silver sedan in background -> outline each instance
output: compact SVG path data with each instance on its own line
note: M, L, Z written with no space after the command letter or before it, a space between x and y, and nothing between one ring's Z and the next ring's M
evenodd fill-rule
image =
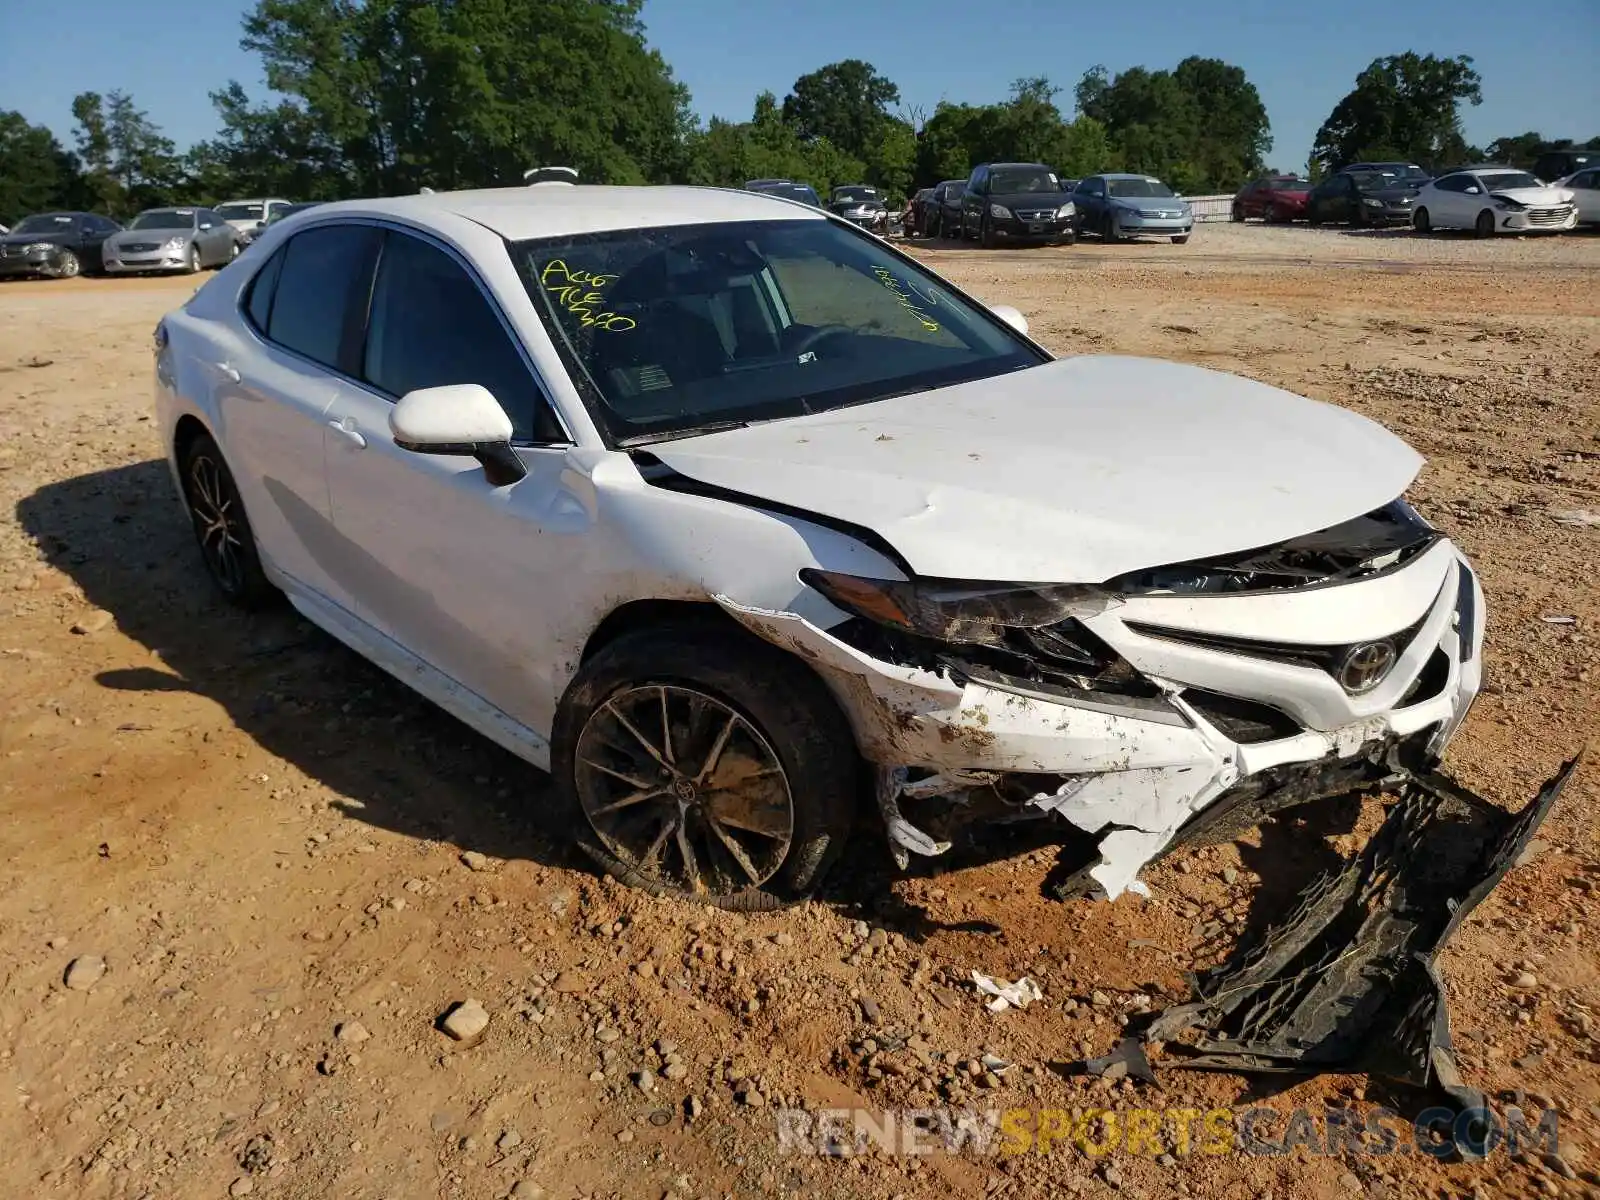
M1600 225L1600 167L1586 167L1559 181L1556 186L1572 191L1577 211L1577 221L1579 225Z
M238 231L213 210L197 207L171 207L146 210L139 214L126 229L108 238L104 244L104 270L111 274L169 271L197 272L205 267L225 265L238 255L242 244Z

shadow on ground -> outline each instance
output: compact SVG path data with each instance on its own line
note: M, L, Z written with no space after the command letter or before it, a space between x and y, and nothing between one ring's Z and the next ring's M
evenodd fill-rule
M414 838L438 840L497 857L593 871L589 859L572 849L554 809L549 777L466 727L298 616L287 604L254 615L238 612L219 600L206 577L164 461L154 460L84 475L45 486L17 504L17 518L50 563L70 576L93 605L111 612L120 631L149 649L163 665L104 671L95 680L104 687L131 693L189 692L219 703L242 733L336 794L334 803L355 819ZM895 874L877 826L866 820L820 900L854 911L868 912L917 941L941 929L999 932L982 921L943 925L914 903L890 893ZM963 843L949 860L917 860L911 873L929 875L984 864L1046 843L1035 830L1019 837L998 830Z

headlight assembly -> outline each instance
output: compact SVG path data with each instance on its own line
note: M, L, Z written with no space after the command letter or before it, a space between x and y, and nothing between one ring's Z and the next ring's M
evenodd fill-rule
M990 204L990 211L991 216L1002 219L1009 219L1012 215L1011 210L1003 205L995 204Z
M1003 645L1006 629L1038 629L1060 623L1069 618L1095 615L1121 602L1114 595L1092 585L1024 585L938 580L896 581L873 579L807 568L800 573L800 579L843 610L882 625L949 643L984 645Z

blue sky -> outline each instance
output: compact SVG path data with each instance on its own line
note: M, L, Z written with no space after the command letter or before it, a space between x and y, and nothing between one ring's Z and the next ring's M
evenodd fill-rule
M1224 0L1151 5L1015 0L992 6L949 0L646 0L648 36L690 87L699 114L747 119L755 93L769 88L781 98L798 75L840 58L864 58L899 85L904 103L930 110L942 99L983 103L1003 98L1013 78L1045 74L1064 88L1063 108L1071 109L1071 87L1086 68L1101 62L1113 73L1130 66L1169 67L1191 53L1220 58L1243 67L1264 98L1275 140L1268 162L1280 169L1300 169L1320 123L1372 58L1410 49L1443 55L1470 54L1483 77L1484 103L1463 113L1468 140L1478 144L1528 130L1581 139L1600 134L1600 0L1544 0L1523 20L1518 5L1502 0ZM237 77L254 96L264 88L256 58L238 49L243 5L233 0L78 0L68 9L26 1L0 6L0 105L51 127L70 146L70 98L80 91L125 89L182 148L215 132L208 92Z

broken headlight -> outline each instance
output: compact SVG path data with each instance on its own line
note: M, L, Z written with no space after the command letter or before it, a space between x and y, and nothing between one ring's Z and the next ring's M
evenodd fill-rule
M1075 617L1094 615L1121 601L1102 589L1089 585L1027 585L937 580L895 581L868 578L807 568L800 572L800 579L842 610L880 624L947 643L1003 646L1007 629L1040 630Z

